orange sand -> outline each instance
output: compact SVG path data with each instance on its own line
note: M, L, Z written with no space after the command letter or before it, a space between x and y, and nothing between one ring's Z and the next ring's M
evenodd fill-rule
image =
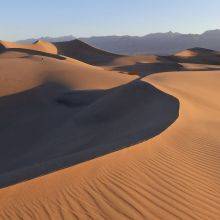
M40 51L53 54L57 54L57 49L53 44L48 42L42 41L39 40L34 43L30 45L31 44L21 44L10 42L4 41L0 41L0 48L3 47L6 49L19 49L17 48L32 50Z
M180 115L176 122L165 131L151 140L122 150L69 168L0 190L0 219L6 219L106 219L218 219L220 215L220 163L219 159L220 155L219 147L220 141L219 135L220 123L220 105L218 101L218 95L220 91L220 72L184 72L162 73L149 76L143 79L160 89L180 99Z
M219 219L220 213L220 139L219 135L220 125L220 105L219 101L220 87L220 71L206 71L192 72L172 72L155 74L141 79L150 83L160 89L178 98L180 102L180 115L176 122L159 135L147 141L101 157L46 175L15 185L0 189L0 219L99 219L199 219ZM0 55L0 97L19 92L35 87L48 79L57 80L75 89L93 89L110 88L133 81L136 77L124 75L114 71L109 71L71 59L61 60L45 57L42 64L41 56L32 56L26 53L8 52ZM46 52L55 53L55 50L44 46L46 44L37 43ZM9 49L17 46L13 44L2 43Z
M183 50L185 51L181 51L175 54L175 56L180 57L184 57L182 58L186 57L185 58L197 56L199 54L197 52L189 50Z
M61 60L47 57L43 57L44 60L42 62L42 56L35 55L33 56L26 53L15 52L13 51L8 51L0 55L0 68L1 72L0 77L0 82L1 86L0 91L0 96L3 96L20 92L30 89L39 85L43 83L44 81L49 79L58 81L68 85L69 86L74 89L105 89L115 87L119 85L127 83L138 77L134 76L123 75L115 71L109 71L99 67L92 66L76 60L69 58L65 60Z

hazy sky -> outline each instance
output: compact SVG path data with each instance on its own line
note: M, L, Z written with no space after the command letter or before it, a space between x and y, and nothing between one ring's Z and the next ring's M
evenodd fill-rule
M0 27L0 39L7 40L15 40L28 38L32 37L49 36L73 35L77 37L104 35L143 35L154 32L163 32L172 31L186 33L200 33L206 30L213 29L220 29L220 0L33 0L1 0Z

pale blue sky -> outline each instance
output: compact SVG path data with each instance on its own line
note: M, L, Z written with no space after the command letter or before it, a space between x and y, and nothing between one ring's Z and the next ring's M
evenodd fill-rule
M1 0L0 25L0 39L7 40L16 40L34 37L47 36L52 36L52 37L72 34L77 37L81 37L107 35L143 35L154 32L163 32L172 31L184 33L200 33L206 30L213 29L220 29L220 0L33 0Z

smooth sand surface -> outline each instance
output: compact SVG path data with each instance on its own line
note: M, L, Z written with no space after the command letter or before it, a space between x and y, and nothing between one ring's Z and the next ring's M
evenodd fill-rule
M42 41L39 40L32 44L21 44L10 42L4 41L0 41L0 51L6 49L23 49L39 51L47 53L56 54L57 54L57 49L53 44L48 42Z
M220 125L220 106L219 102L220 86L220 71L214 71L210 72L205 71L201 72L176 72L155 74L142 79L155 86L159 89L178 98L180 102L180 114L178 119L167 129L157 136L147 141L81 164L46 175L29 181L5 188L0 189L0 219L7 219L200 219L219 219L220 213L220 153L219 149L220 141L219 135Z
M0 91L0 97L24 91L33 88L42 84L46 81L50 81L50 80L65 84L66 85L73 89L106 89L118 86L129 82L138 77L136 76L130 76L121 74L115 71L109 71L99 67L92 66L76 60L68 58L69 59L62 60L49 57L29 54L27 50L26 52L9 51L0 54L0 68L1 72L0 77L0 82L1 86Z

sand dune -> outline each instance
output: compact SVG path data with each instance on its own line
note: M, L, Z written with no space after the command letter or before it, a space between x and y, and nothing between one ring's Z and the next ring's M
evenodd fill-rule
M0 52L1 50L10 49L25 49L39 51L47 53L56 54L57 54L57 49L53 44L48 42L42 41L39 40L32 44L20 44L11 42L1 41L0 42Z
M199 63L180 63L182 67L185 71L186 70L192 71L191 70L198 71L205 70L203 71L212 70L220 70L220 65L203 64Z
M58 42L53 44L57 47L57 49L58 53L62 55L76 59L92 65L103 65L108 64L108 63L113 61L113 60L123 56L115 54L105 51L99 49L91 46L77 39L75 39L75 40L63 42Z
M59 54L76 59L89 64L97 66L101 66L108 70L114 70L133 75L145 76L155 72L172 71L182 70L181 65L167 59L160 56L150 55L134 55L136 56L119 55L111 53L105 51L91 46L77 39L70 41L53 43L57 48Z
M97 66L101 66L107 70L113 70L132 75L137 75L143 77L154 73L176 71L207 70L220 69L220 54L219 52L203 48L194 48L182 51L179 52L171 56L142 55L129 56L113 54L93 47L79 40L75 40L71 41L55 43L59 54L76 59L89 64Z
M134 77L96 67L68 58L63 60L47 57L42 61L41 56L22 52L5 50L0 56L0 67L4 70L1 74L1 83L6 87L1 90L0 107L0 138L4 144L0 151L2 156L0 160L0 186L5 186L49 172L109 153L150 138L158 134L168 127L178 116L179 103L177 99L159 91L146 83L141 82ZM136 134L131 138L130 133ZM149 121L147 125L144 120ZM164 114L160 114L162 109Z
M0 189L0 219L199 219L220 219L220 153L219 149L220 141L219 135L220 125L220 105L218 101L220 92L220 71L198 71L201 67L206 70L218 68L216 64L219 58L218 53L200 49L192 55L187 52L174 56L142 56L109 58L109 63L101 67L93 66L74 59L54 54L39 48L38 55L32 47L11 50L10 44L0 55L0 138L3 145L0 149L0 185L5 187ZM141 79L136 77L110 70L125 66L143 65L138 74L142 76L163 71L168 64L180 71L154 74ZM34 177L36 178L23 182L19 182ZM181 71L193 69L197 71ZM58 171L57 169L69 167Z
M177 62L188 63L194 63L207 64L220 65L220 52L203 48L193 48L183 51L181 51L174 55L169 57L169 59L170 59Z
M179 104L177 99L161 92L148 84L140 81L135 81L128 84L108 90L78 91L71 91L66 88L56 84L47 84L22 93L6 97L0 98L0 139L4 144L0 150L0 187L34 177L68 166L78 163L118 150L136 143L153 137L161 132L174 122L178 115Z
M62 60L44 56L44 60L42 62L42 56L29 54L27 50L26 52L9 51L0 54L0 64L1 74L0 81L1 87L0 92L0 96L8 95L24 91L35 87L42 84L46 81L50 80L57 81L70 87L76 89L106 89L121 85L127 83L137 77L131 76L123 75L115 71L111 71L103 70L102 68L89 65L73 59Z
M144 78L143 80L176 97L180 100L180 115L176 122L159 135L148 141L66 169L0 190L0 215L3 220L9 218L16 219L20 218L31 219L84 219L88 218L99 219L217 219L220 215L220 196L219 147L220 141L218 133L219 127L220 106L217 101L220 87L220 72L178 72L157 74Z
M184 50L176 53L174 56L179 57L185 58L197 56L198 54L199 53L193 50L187 49L189 50Z
M165 72L176 71L189 71L193 70L197 71L206 70L215 70L220 69L220 53L216 51L210 50L203 48L194 48L182 51L181 51L171 56L150 56L148 55L124 57L120 58L114 60L114 62L110 63L108 69L115 70L119 71L123 73L128 73L132 75L138 75L142 77L149 75L153 73Z
M208 56L213 55L218 55L219 53L219 52L212 50L204 48L192 48L190 49L184 50L176 53L174 56L180 57L184 57L186 58L204 55Z

